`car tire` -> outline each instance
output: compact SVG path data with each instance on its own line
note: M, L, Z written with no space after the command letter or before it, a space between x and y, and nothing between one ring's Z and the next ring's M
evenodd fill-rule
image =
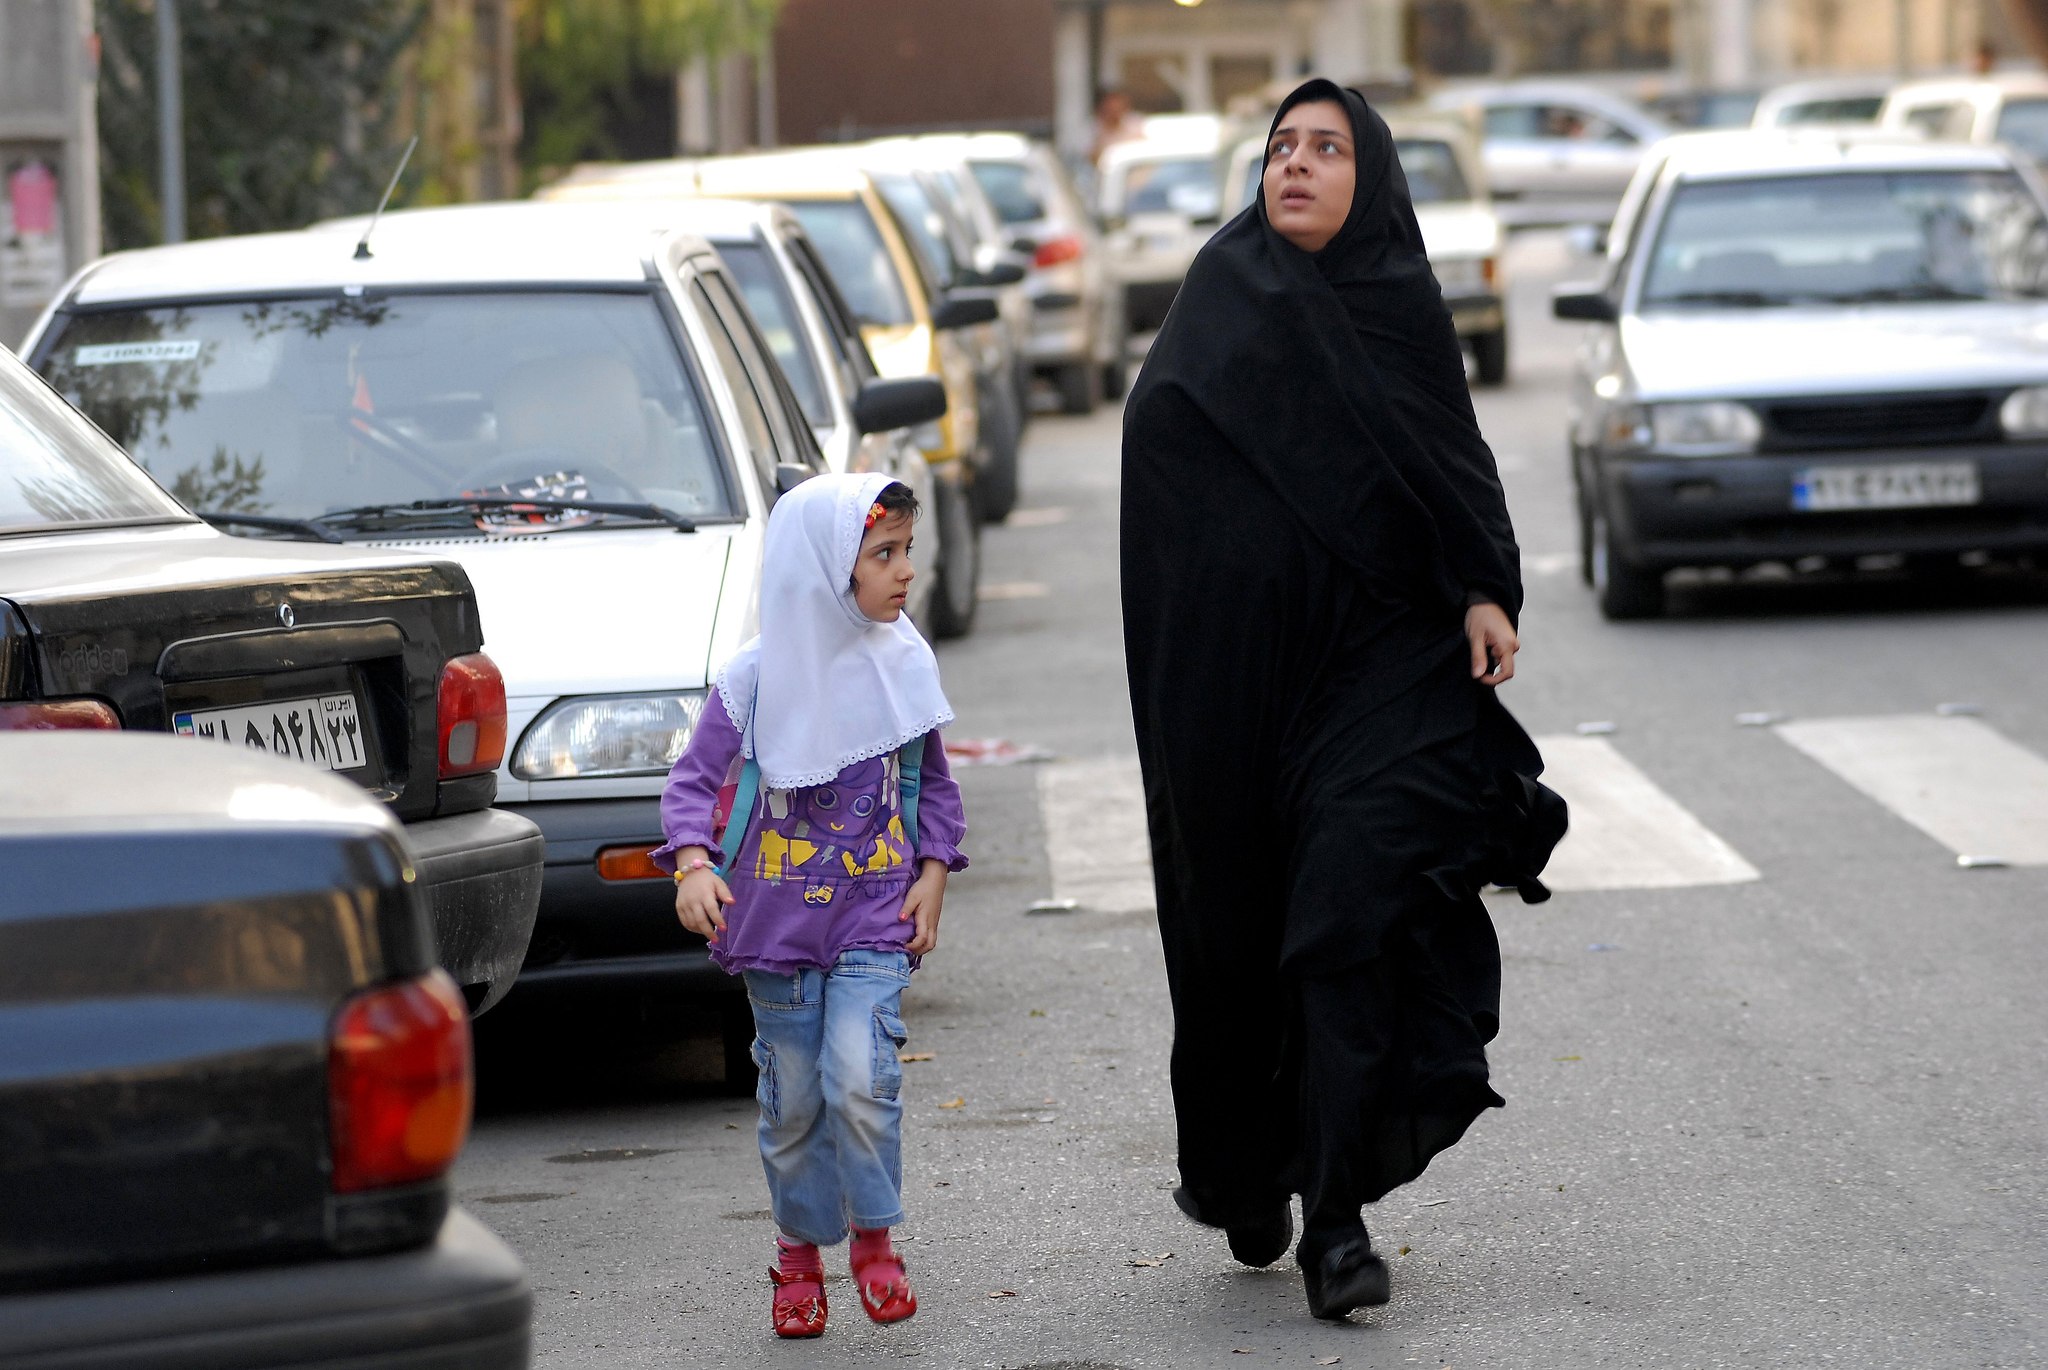
M975 490L982 521L992 523L1002 522L1015 507L1019 499L1021 436L1015 411L1006 394L993 389L982 396L982 433L985 440L984 457L977 475Z
M1501 328L1472 336L1477 377L1480 384L1488 386L1498 386L1505 383L1508 375L1509 359L1507 331L1504 324Z
M941 522L942 560L936 572L937 583L931 593L930 623L934 639L958 639L971 632L978 603L980 566L979 547L981 524L976 514L973 491L955 480L940 481L934 493L935 517Z
M756 1031L750 1004L743 995L723 995L719 1005L719 1019L723 1065L722 1093L731 1097L742 1097L756 1093L758 1074L752 1051Z
M1664 591L1662 573L1626 559L1613 547L1609 521L1604 511L1596 507L1592 513L1590 530L1592 583L1601 615L1609 621L1641 620L1661 616L1664 610Z
M1116 355L1102 368L1102 394L1107 401L1120 401L1127 395L1130 379L1130 365L1127 351L1120 343Z
M1590 589L1595 585L1593 517L1585 495L1575 479L1574 503L1577 525L1579 573L1583 585Z
M1059 368L1055 374L1055 381L1060 396L1062 412L1071 415L1088 415L1101 403L1104 374L1091 363L1084 361Z

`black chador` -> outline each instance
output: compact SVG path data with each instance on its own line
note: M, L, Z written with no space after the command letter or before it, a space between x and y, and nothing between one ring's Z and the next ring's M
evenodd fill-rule
M1360 1208L1416 1176L1500 1096L1490 1087L1484 1045L1496 1033L1501 959L1478 889L1491 880L1543 898L1536 875L1563 829L1563 803L1534 781L1542 765L1533 743L1471 671L1463 612L1479 599L1520 611L1519 559L1494 460L1476 425L1453 325L1429 267L1388 128L1357 94L1316 80L1288 99L1341 101L1354 124L1357 190L1341 231L1316 254L1294 247L1269 224L1263 199L1222 228L1197 258L1129 400L1124 432L1121 557L1127 657L1175 1025L1172 1061L1184 1209L1272 1261L1271 1231L1292 1192L1304 1195L1303 1267L1340 1245L1365 1243Z

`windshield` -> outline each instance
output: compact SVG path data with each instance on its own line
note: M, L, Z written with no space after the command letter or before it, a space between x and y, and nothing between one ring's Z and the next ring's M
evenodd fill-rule
M1131 162L1124 173L1123 213L1127 215L1150 213L1174 213L1195 219L1215 214L1218 203L1216 170L1212 159L1205 156Z
M186 504L200 512L308 520L340 509L469 495L651 503L688 517L731 516L739 511L682 357L652 293L506 292L236 302L100 311L66 318L42 352L45 376ZM536 523L496 516L487 523Z
M945 221L925 189L914 177L890 173L873 176L875 186L907 235L931 277L930 284L933 289L943 289L960 279L957 259L947 238Z
M793 200L788 202L824 261L843 297L864 326L876 327L904 326L914 322L902 283L879 230L863 200Z
M1004 223L1011 224L1030 222L1045 218L1047 211L1034 186L1032 169L1023 163L1000 161L973 161L968 164L985 194Z
M717 250L738 282L745 301L795 393L808 421L816 428L832 423L832 412L810 349L805 343L801 320L787 281L765 247L755 242L721 244Z
M1776 110L1775 121L1777 127L1819 123L1866 123L1875 121L1883 103L1883 93L1865 95L1815 98L1785 105Z
M2048 286L2048 229L2039 204L2018 177L2008 172L1914 172L1823 175L1684 184L1676 191L1664 216L1642 290L1641 304L1745 305L1914 299L1943 300L2040 296Z
M0 359L0 533L135 520L183 520L187 513L17 362Z
M1412 203L1417 205L1471 200L1472 195L1450 142L1434 139L1396 139L1396 154L1409 187Z
M2048 100L2032 99L2007 103L1999 114L1996 133L1999 139L2012 145L2037 162L2048 161Z

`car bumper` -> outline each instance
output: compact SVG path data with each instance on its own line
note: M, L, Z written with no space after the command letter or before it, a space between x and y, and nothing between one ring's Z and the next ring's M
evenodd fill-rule
M1840 558L1886 554L2017 553L2048 551L2048 444L2018 444L1797 453L1702 459L1644 458L1605 462L1600 481L1616 550L1638 564L1661 570L1683 566L1736 566L1817 556ZM1818 512L1795 511L1791 505L1795 473L1814 466L1975 461L1979 472L1980 502L1966 506Z
M541 894L544 848L542 833L530 822L501 807L409 823L403 829L425 903L434 924L439 961L465 989L476 1014L495 1004L509 989L526 954Z
M1450 311L1457 334L1461 337L1498 331L1505 326L1505 312L1501 297L1489 292L1469 295L1446 295L1445 302Z
M466 1213L451 1211L433 1245L409 1252L0 1296L0 1363L12 1370L270 1370L274 1367L317 1366L322 1370L523 1370L530 1362L532 1297L523 1266L501 1240Z
M538 914L526 966L519 973L520 986L653 982L684 989L733 992L738 983L711 963L702 940L682 929L674 911L673 883L667 879L613 881L598 876L596 854L608 847L634 847L648 851L663 844L657 796L634 798L543 802L509 806L545 834L547 853Z
M1034 367L1051 368L1093 361L1095 339L1091 313L1080 296L1064 294L1034 297L1033 325L1027 351L1028 359Z

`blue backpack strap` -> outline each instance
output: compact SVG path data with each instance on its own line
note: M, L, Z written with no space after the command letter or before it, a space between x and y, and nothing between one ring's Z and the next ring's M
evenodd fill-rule
M899 788L903 826L912 851L913 863L918 842L918 802L921 785L922 765L927 735L913 739L899 751Z
M714 868L714 873L721 879L725 879L730 869L739 859L753 809L758 797L761 775L758 760L749 758L745 762L736 783L736 789L726 826L718 839L726 854L726 863Z

